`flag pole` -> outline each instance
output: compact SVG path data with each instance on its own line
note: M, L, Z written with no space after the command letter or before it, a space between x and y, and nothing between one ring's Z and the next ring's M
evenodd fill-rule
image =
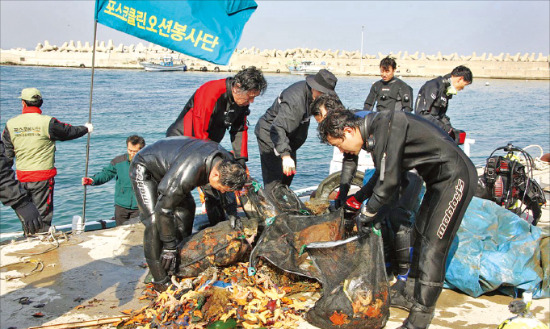
M97 20L94 16L94 29L93 46L92 57L91 80L90 94L89 101L89 105L88 122L91 123L92 121L92 100L94 80L95 63L96 45ZM89 132L87 135L86 153L85 172L84 177L88 177L89 154L90 150L90 141L91 135ZM86 198L87 186L84 184L83 206L82 211L82 221L83 223L82 230L84 229L84 225L86 221L86 215L85 217L86 209Z

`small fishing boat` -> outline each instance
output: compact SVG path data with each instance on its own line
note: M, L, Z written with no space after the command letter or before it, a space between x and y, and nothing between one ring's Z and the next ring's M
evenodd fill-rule
M187 66L183 63L178 65L174 65L174 61L171 56L167 56L159 59L159 63L149 62L140 62L140 65L144 67L145 71L150 71L154 72L163 71L187 71Z
M306 75L311 74L315 74L325 67L322 65L316 65L314 62L310 61L302 61L301 63L295 62L287 66L289 70L290 74Z

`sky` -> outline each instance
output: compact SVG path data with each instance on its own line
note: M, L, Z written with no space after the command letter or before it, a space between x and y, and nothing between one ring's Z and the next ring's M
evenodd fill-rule
M245 27L238 48L280 49L305 48L310 49L360 51L363 40L363 54L394 53L402 51L436 54L440 51L443 55L455 53L462 55L489 53L496 55L503 53L542 53L547 57L550 52L550 0L536 1L265 1L257 0L258 7ZM87 0L59 1L0 0L0 48L5 49L22 47L31 50L47 39L51 44L59 46L71 40L84 42L93 40L94 1ZM115 45L122 43L126 45L148 42L135 38L99 24L96 38L101 41L112 39Z

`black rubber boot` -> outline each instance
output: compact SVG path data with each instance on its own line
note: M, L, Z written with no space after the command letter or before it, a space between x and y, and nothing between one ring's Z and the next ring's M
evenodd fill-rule
M402 309L408 311L410 311L413 306L414 300L413 296L414 292L415 278L409 277L406 281L399 279L390 287L390 306Z
M166 276L163 280L159 281L152 281L153 285L153 289L160 293L165 291L171 284L171 281L169 276Z
M412 307L408 317L403 324L402 328L413 329L424 329L428 328L434 316L435 307L427 307L422 305L418 303L414 303L413 307Z

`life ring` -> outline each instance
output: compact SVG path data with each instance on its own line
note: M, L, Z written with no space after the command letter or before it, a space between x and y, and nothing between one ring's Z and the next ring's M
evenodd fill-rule
M349 72L348 70L346 73L347 76L350 76L351 74L350 70Z
M204 72L207 72L207 66L206 68L205 66L200 69L200 70Z
M243 65L242 64L241 69L245 70L243 69L246 69L246 67L247 66Z
M214 69L215 72L220 72L220 68L216 66Z
M278 69L277 68L276 73L280 73L280 69Z
M85 64L82 63L78 66L81 68L85 68L86 67Z

